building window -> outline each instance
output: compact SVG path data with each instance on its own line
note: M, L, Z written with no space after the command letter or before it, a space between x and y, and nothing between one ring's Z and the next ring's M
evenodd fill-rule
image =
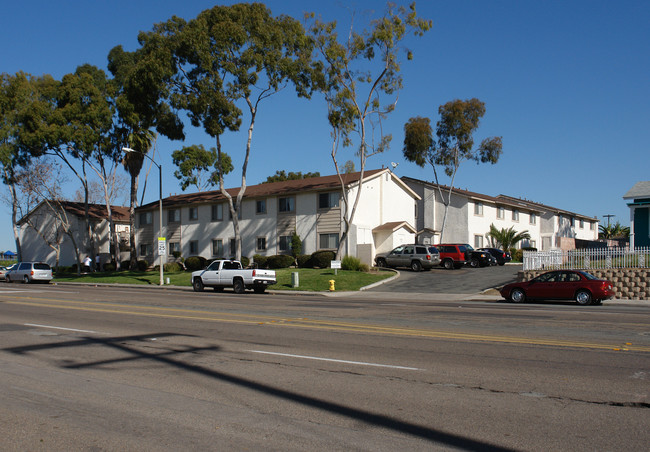
M483 247L483 236L481 235L475 235L474 238L474 248L479 248Z
M171 209L169 210L168 211L168 221L169 223L176 222L180 222L181 218L180 217L180 209Z
M497 218L502 219L504 219L505 215L505 208L503 207L498 207L497 212Z
M140 256L148 256L153 254L153 246L150 244L141 244L140 247Z
M579 222L579 225L580 229L584 229L584 221L582 218Z
M519 221L519 211L516 209L515 208L512 212L512 221Z
M190 255L195 256L193 255L198 255L199 251L198 241L194 240L189 242Z
M153 218L152 212L143 212L139 214L140 225L147 225L152 224Z
M339 242L339 237L338 233L332 233L328 234L320 234L320 249L334 249L338 248Z
M230 252L231 257L236 255L236 242L235 238L231 238L229 242Z
M180 252L180 243L178 242L169 242L168 245L168 253L169 255L173 255L174 252Z
M222 239L213 239L212 242L212 255L218 257L225 257L224 254L224 250L223 243Z
M331 208L339 206L339 192L334 192L332 193L319 193L319 209L324 209Z
M575 218L573 217L571 217L570 221L571 227L575 227Z
M535 248L537 248L536 243L536 241L535 240L531 240L529 241L530 247Z
M530 215L530 223L531 225L535 225L536 223L536 214L531 212Z
M223 204L216 204L211 206L211 220L214 221L222 221L223 219Z
M595 230L595 224L597 223L593 222L591 222L589 223L590 227L590 230L593 230L591 231Z
M259 251L266 251L266 237L258 237L256 241L256 250Z
M295 198L291 197L282 197L284 198L279 198L279 211L282 212L291 212L295 211Z
M292 237L290 236L280 236L279 239L279 251L282 252L287 252L291 251L291 241Z
M475 202L474 205L474 215L481 216L483 215L483 204L480 202Z
M198 220L198 207L190 207L189 210L189 219L192 220Z
M266 214L267 210L266 205L266 200L264 199L260 200L257 200L256 203L256 214Z

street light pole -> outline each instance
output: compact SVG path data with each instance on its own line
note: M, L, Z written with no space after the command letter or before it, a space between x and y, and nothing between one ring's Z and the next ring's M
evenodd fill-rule
M158 255L159 253L160 286L164 286L163 263L163 253L160 252L160 242L163 237L162 232L163 211L162 206L162 165L157 164L149 155L143 153L139 153L144 157L148 158L154 165L156 165L159 171L159 235L158 233L159 242ZM138 153L138 152L130 148L124 147L123 146L122 150L127 153Z

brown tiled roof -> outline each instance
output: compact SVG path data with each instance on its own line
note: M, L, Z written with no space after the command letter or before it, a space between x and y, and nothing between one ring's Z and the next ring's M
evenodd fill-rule
M303 192L327 190L340 188L340 181L338 175L325 176L302 179L260 184L247 186L245 191L244 198L252 198L265 197L283 194L289 194ZM163 199L163 206L166 207L189 204L199 204L212 203L226 199L219 190L184 194L171 196ZM348 186L359 181L360 176L360 172L346 174L342 174L343 181ZM366 179L387 170L388 169L379 169L377 170L368 170L364 172L364 179ZM158 206L159 200L140 206L140 209L148 209ZM233 198L239 193L239 187L226 189Z
M89 219L99 220L108 219L106 205L100 204L89 204ZM68 212L80 217L84 217L85 213L85 204L81 202L71 202L65 201L61 203L62 207ZM129 208L122 206L111 206L113 220L117 222L129 222Z

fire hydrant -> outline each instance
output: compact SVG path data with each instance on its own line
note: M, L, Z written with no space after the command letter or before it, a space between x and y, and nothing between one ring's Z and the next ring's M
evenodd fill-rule
M335 280L329 280L329 291L335 291Z

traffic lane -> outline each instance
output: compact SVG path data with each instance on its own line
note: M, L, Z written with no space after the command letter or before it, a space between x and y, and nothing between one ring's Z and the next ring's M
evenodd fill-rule
M349 447L379 450L425 450L433 444L476 450L496 445L527 450L559 449L610 448L626 444L633 449L648 439L639 410L647 393L643 375L648 373L646 355L542 346L480 343L475 341L405 337L379 332L338 331L333 324L329 328L291 329L282 324L262 322L258 325L218 324L208 321L153 317L129 317L129 313L105 315L105 329L94 333L76 333L60 330L43 335L35 326L21 334L11 334L4 351L18 358L40 360L57 371L40 379L26 371L20 375L26 380L32 379L40 394L56 394L40 401L51 419L61 417L66 425L88 427L93 412L118 415L115 430L124 435L132 427L157 434L169 444L205 444L206 437L237 438L241 445L260 447L265 439L279 449L330 448L342 450ZM52 309L35 311L25 308L29 322L60 322ZM87 328L87 319L68 315L84 311L57 311L66 313L61 323ZM14 394L25 382L13 378L9 391ZM184 421L174 428L168 421L181 414ZM76 391L65 390L65 399L57 395L72 383ZM81 410L85 418L69 419ZM526 419L544 419L541 426ZM398 368L390 364L413 367L417 370ZM82 404L84 410L75 409L74 401ZM61 387L52 386L58 375ZM25 386L23 394L36 390ZM93 433L102 438L101 430Z
M496 266L473 268L466 266L459 269L449 270L437 267L428 271L416 272L400 268L400 277L391 281L368 290L374 292L403 292L407 297L409 293L476 293L492 288L499 287L517 280L518 272L522 270L522 265L506 265L502 266Z

